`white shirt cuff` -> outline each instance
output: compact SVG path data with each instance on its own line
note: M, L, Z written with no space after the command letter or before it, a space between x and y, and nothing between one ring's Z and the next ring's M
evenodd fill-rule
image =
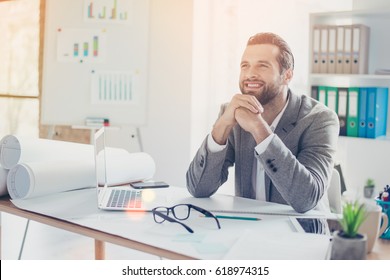
M209 134L207 140L207 146L209 151L213 153L216 152L222 151L225 147L226 149L227 144L223 145L216 143L211 134Z
M273 139L275 135L273 132L272 134L271 134L255 147L255 151L260 155L260 154L264 153L264 152L268 147L270 143Z

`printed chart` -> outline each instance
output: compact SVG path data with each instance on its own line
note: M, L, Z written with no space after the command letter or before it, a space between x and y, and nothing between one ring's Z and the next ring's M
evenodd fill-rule
M135 85L135 76L132 72L110 71L99 71L97 72L93 71L91 75L91 80L92 84L91 88L92 102L93 104L106 103L114 104L133 103L135 100L135 95L134 91Z
M104 62L105 58L106 46L106 35L104 30L94 29L82 29L62 28L58 28L57 37L57 58L59 62L76 62L80 63L87 62Z
M131 0L84 0L84 21L100 21L118 23L129 23L130 17L132 2Z

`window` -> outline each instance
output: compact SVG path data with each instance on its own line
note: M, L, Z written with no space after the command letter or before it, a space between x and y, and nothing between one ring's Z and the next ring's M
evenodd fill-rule
M40 64L40 38L41 22L40 15L44 5L44 0L20 0L16 1L0 1L0 32L1 36L0 53L0 129L0 138L7 134L15 134L31 136L38 136L39 126Z

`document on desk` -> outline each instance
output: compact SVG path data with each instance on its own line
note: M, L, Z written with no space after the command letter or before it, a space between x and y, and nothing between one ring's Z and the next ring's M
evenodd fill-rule
M262 232L247 230L238 239L223 258L226 259L239 259L258 260L262 259L273 260L316 260L327 259L330 246L330 236L326 235L306 233L286 232Z

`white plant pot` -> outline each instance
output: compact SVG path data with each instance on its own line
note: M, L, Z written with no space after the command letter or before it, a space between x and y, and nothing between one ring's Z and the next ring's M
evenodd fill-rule
M362 260L366 259L367 249L367 237L365 234L360 236L356 238L349 238L343 237L339 235L339 231L335 231L333 234L332 246L331 251L331 260Z

